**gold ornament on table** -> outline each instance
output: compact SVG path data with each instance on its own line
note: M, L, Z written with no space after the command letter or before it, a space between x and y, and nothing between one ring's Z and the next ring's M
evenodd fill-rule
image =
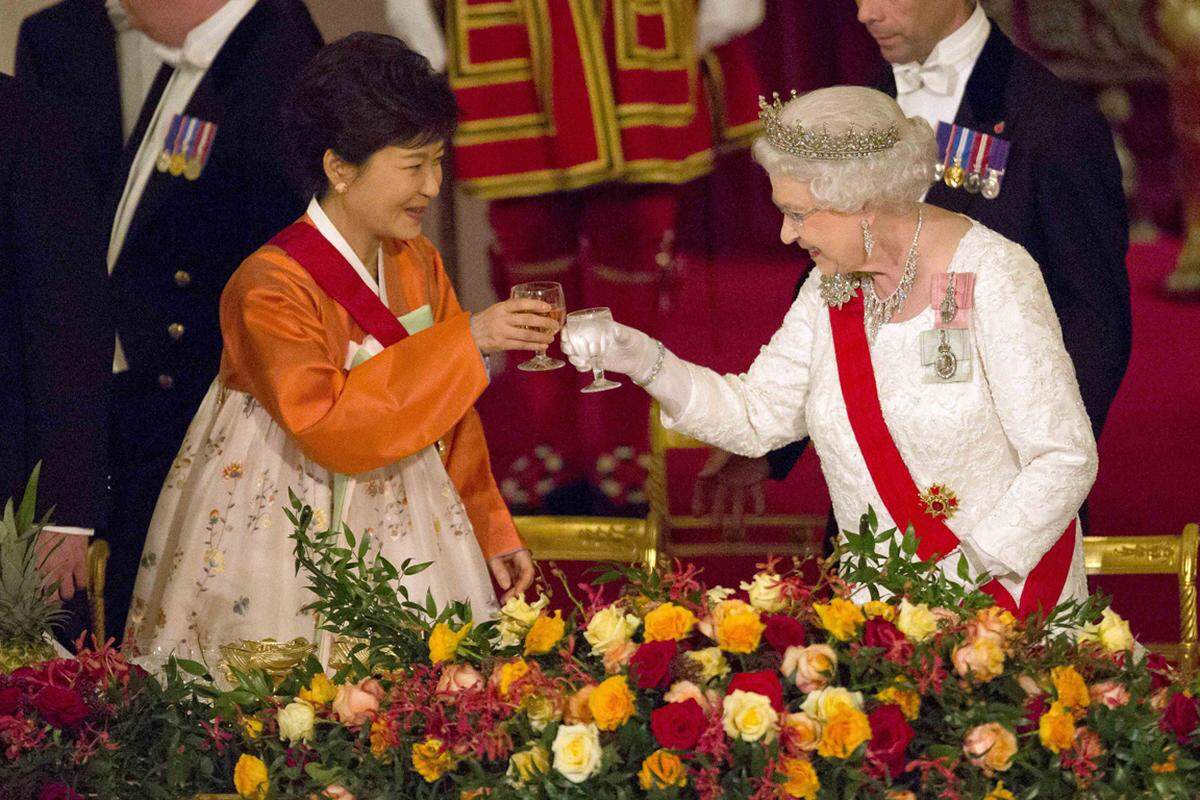
M287 642L280 642L270 638L259 640L247 640L221 645L219 649L222 656L220 664L230 682L234 681L233 668L243 673L255 670L262 670L278 683L288 676L294 669L316 653L316 646L303 637L299 637Z
M875 127L861 130L851 126L845 133L837 134L830 133L824 125L819 129L808 128L798 124L793 125L782 122L781 117L784 106L778 94L773 93L773 103L768 104L765 97L759 96L760 116L768 143L782 152L804 159L837 161L861 158L891 149L898 140L898 128L894 125L882 129ZM792 89L792 99L796 98L797 92Z

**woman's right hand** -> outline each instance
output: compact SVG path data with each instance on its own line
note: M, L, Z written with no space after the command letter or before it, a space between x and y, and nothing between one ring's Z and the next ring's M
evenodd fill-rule
M477 347L482 353L487 354L510 350L543 350L551 344L558 329L558 324L545 315L554 309L547 303L532 299L510 299L496 303L483 311L470 315L470 330Z

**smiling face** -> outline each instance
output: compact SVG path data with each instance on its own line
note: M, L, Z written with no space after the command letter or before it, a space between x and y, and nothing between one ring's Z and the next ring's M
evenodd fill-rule
M380 239L412 239L421 234L421 225L431 200L439 194L442 177L442 164L445 148L444 142L437 140L420 147L409 148L392 145L377 150L360 166L339 165L342 169L335 169L335 175L348 186L340 196L343 207L361 229Z
M912 62L922 62L929 56L936 44L963 24L974 10L974 3L969 0L856 0L858 8L858 20L865 25L879 47L882 55L890 64L904 64Z
M773 174L770 177L772 188L772 199L783 215L780 237L785 244L795 244L808 251L818 269L825 274L852 271L860 267L865 260L860 225L861 214L851 214L816 208L816 203L806 183L786 176Z

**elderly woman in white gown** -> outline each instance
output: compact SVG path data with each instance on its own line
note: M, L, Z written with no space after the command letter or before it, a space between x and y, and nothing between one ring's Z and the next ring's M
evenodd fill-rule
M766 134L755 144L755 158L769 173L774 201L783 215L781 239L807 249L816 265L776 333L743 375L722 375L678 358L645 334L617 323L593 336L569 337L563 345L577 368L598 367L627 374L662 403L664 425L724 449L753 458L808 435L816 447L840 528L853 529L868 506L875 508L882 528L913 526L923 558L940 558L952 578L961 552L976 575L986 571L994 578L985 588L1000 604L1021 615L1087 595L1078 512L1097 474L1096 445L1040 268L1022 247L963 216L919 202L932 181L937 146L926 121L906 117L894 100L870 88L834 87L762 108Z

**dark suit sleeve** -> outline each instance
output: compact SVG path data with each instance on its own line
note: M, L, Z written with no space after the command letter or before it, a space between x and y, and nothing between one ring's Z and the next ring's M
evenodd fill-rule
M1085 406L1097 437L1124 375L1130 356L1132 332L1129 284L1125 261L1128 244L1128 221L1120 170L1111 133L1103 118L1088 103L1075 103L1078 113L1063 114L1040 149L1040 166L1034 178L1037 213L1044 233L1046 258L1053 260L1053 269L1044 269L1056 304L1066 347L1072 357Z
M21 341L26 403L26 470L43 461L39 493L39 508L55 507L53 521L58 525L97 528L103 524L106 486L107 387L112 355L112 329L107 323L105 237L98 205L82 187L86 174L78 148L82 140L68 128L68 123L36 98L26 98L31 131L15 163L11 189L13 242L21 317Z
M769 477L774 480L779 481L786 479L809 444L809 438L804 438L778 449L768 452L766 456L769 467ZM808 264L802 271L793 293L793 303L799 295L801 289L813 266L812 262L808 259Z

